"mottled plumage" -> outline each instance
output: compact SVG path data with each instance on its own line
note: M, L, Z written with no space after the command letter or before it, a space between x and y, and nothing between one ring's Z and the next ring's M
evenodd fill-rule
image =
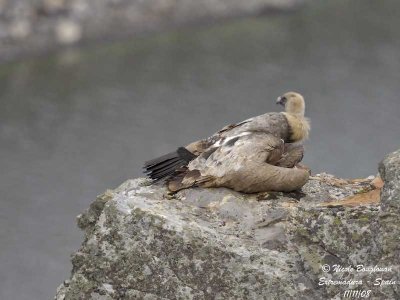
M285 106L285 112L279 113L267 113L223 128L208 138L194 142L178 150L146 163L145 167L147 175L156 180L167 179L168 188L172 191L176 191L193 186L214 187L225 187L244 192L281 191L290 191L298 189L308 180L309 174L307 170L295 167L302 160L304 149L302 145L292 143L299 142L308 137L309 122L304 116L305 105L303 97L299 94L290 92L278 98L277 103Z
M282 140L268 133L259 132L255 132L250 134L240 136L233 144L225 144L219 147L210 155L206 157L206 151L190 162L185 173L190 175L176 180L172 179L168 184L170 190L175 191L192 186L215 187L227 187L238 191L252 193L266 191L292 191L301 188L308 181L309 174L307 170L292 168L301 160L303 153L302 145L286 149L293 152L285 152L285 145ZM279 162L280 166L275 166Z

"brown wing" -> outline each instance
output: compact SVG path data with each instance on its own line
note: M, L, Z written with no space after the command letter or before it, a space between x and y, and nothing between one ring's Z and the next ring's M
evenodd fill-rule
M284 149L284 151L281 157L274 165L287 168L292 168L298 164L303 158L304 154L304 146L300 144L285 144Z
M211 146L219 142L223 139L235 136L245 132L258 132L272 135L287 142L290 138L291 134L291 130L285 115L281 113L268 113L234 124L226 126L208 138L194 142L186 146L186 149L198 156Z
M287 142L290 136L290 132L291 130L287 120L284 114L280 113L267 113L262 115L252 118L237 124L232 127L228 127L229 130L222 130L217 133L219 136L226 137L237 135L244 132L259 132L273 135Z
M251 122L252 119L248 119L250 120L246 120L235 124L231 124L224 127L220 130L217 133L221 134L225 132L229 131L242 125L247 123Z
M193 142L185 147L185 148L192 153L197 156L199 155L208 149L212 144L210 141L206 140L201 140Z
M282 140L270 134L257 133L242 137L231 149L223 146L213 153L207 160L203 169L198 168L203 176L212 176L214 179L200 185L205 187L220 186L231 188L237 191L250 193L270 191L281 191L286 192L296 190L300 188L308 181L309 175L307 170L282 166L286 164L288 166L297 162L302 157L303 151L302 147L297 145L282 147ZM272 165L279 158L281 166ZM196 159L189 164L189 168L195 165Z
M178 183L173 183L180 189L189 187L194 185L206 187L227 187L238 191L251 193L269 191L292 191L300 188L307 182L309 175L306 170L294 168L285 168L281 166L275 166L271 164L279 161L289 163L289 160L282 159L285 150L282 143L282 140L270 134L257 132L247 135L241 136L232 143L223 144L208 155L201 155L191 162L188 166L187 174L180 179ZM287 153L297 153L299 147L286 147Z
M237 128L243 125L244 124L251 122L251 118L250 120L243 121L239 123L227 125L210 137L209 138L200 140L193 142L185 147L188 150L197 156L204 152L215 143L222 138L222 134L225 134L235 128Z

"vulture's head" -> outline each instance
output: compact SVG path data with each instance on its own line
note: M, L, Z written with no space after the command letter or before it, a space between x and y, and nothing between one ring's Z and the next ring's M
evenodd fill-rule
M281 105L285 107L285 111L290 114L299 115L300 115L304 116L305 108L305 104L303 96L301 94L294 92L288 92L283 95L277 98L277 99L276 103Z

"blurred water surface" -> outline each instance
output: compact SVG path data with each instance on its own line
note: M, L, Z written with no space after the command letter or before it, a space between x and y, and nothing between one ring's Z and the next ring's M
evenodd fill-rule
M325 171L344 177L363 177L377 173L377 164L385 154L399 148L400 108L400 2L363 0L351 1L318 1L294 14L240 20L222 25L184 29L170 33L138 38L123 43L74 49L46 57L0 66L0 191L0 299L47 299L52 297L58 284L68 277L71 267L68 255L79 247L81 235L74 222L75 216L88 206L95 196L129 178L140 176L143 161L210 134L227 124L269 111L280 110L274 103L276 97L289 90L297 90L306 96L307 115L312 121L312 131L304 161L315 172Z

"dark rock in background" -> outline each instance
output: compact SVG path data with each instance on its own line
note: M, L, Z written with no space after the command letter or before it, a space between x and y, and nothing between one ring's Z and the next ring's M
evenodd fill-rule
M170 197L163 186L150 184L146 179L129 180L116 189L98 197L88 210L78 218L78 224L85 232L85 240L80 250L74 254L72 276L58 288L56 299L293 299L340 299L346 290L372 290L369 299L398 299L399 294L398 285L374 286L376 278L399 281L399 235L398 207L400 176L400 151L388 156L381 164L380 171L385 184L380 200L376 179L344 180L325 174L314 176L303 188L301 192L286 194L282 193L242 194L224 188L212 189L188 189ZM320 285L321 278L334 281L362 281L362 284L344 285ZM367 268L376 266L389 269L378 272L356 270L361 265ZM353 269L346 272L334 272L335 265ZM360 199L358 204L348 199ZM370 201L370 194L378 197Z
M248 1L214 0L210 1L202 0L186 0L182 1L168 0L148 0L144 1L132 0L99 0L95 1L81 0L0 0L0 61L13 58L19 55L37 53L60 46L71 45L85 40L104 39L126 36L147 31L160 30L174 26L235 16L239 16L262 13L267 10L279 10L284 11L291 10L304 0L252 0Z

